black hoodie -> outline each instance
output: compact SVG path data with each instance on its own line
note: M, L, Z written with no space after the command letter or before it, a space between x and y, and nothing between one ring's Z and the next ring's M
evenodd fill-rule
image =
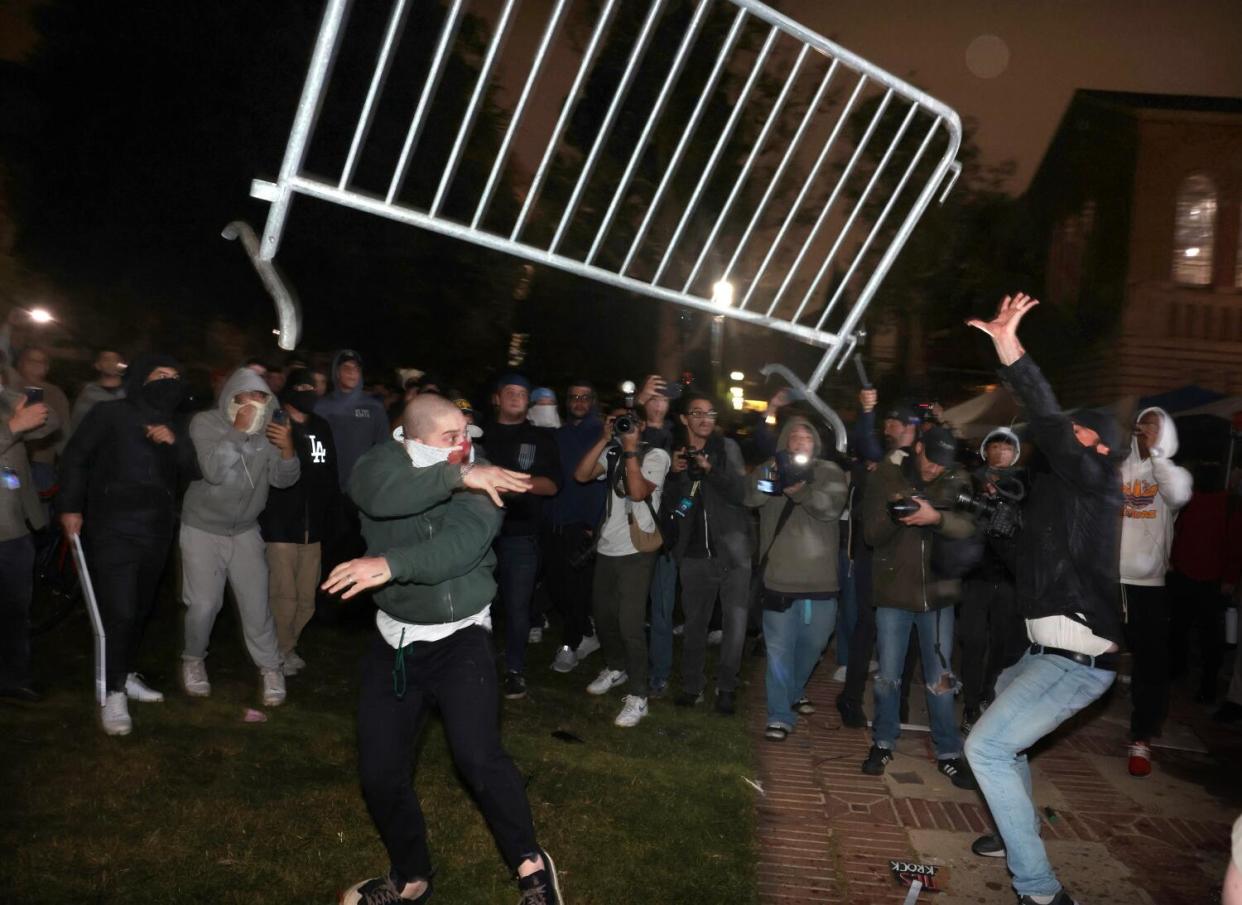
M136 536L171 537L176 523L176 498L179 473L195 471L194 448L184 424L177 421L175 405L155 407L142 391L147 377L156 367L180 367L172 357L162 355L141 356L127 372L125 382L126 398L90 410L66 446L61 465L61 487L56 506L60 512L83 514L86 533L106 531ZM167 425L176 437L174 444L157 443L146 436L148 426Z

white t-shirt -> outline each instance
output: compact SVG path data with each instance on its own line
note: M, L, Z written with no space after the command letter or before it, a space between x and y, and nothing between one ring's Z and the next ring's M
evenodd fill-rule
M414 624L399 620L381 610L377 610L376 617L377 628L388 644L395 650L414 642L432 642L441 640L456 632L474 625L481 625L489 632L493 631L489 605L470 617L450 623L422 624Z
M599 555L615 557L638 553L630 540L625 498L619 498L611 489L607 503L607 516L601 529L597 549ZM656 447L646 452L641 461L641 473L645 479L656 486L650 498L651 508L658 512L660 505L663 484L671 464L668 453ZM631 502L630 505L639 527L646 532L654 531L656 526L646 502ZM598 461L605 470L597 480L607 480L607 448ZM618 471L625 467L625 460L619 457L617 467Z

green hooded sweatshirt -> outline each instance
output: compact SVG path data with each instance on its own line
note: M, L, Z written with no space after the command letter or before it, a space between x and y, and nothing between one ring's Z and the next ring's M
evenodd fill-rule
M387 442L372 448L357 461L349 483L349 495L360 511L362 529L370 556L384 556L392 574L392 581L374 594L377 606L395 619L416 624L450 623L472 616L489 605L495 594L493 542L504 516L486 495L461 490L461 466L447 463L415 469L401 443Z

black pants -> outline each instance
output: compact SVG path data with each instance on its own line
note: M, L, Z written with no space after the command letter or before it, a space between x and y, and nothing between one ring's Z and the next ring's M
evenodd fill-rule
M849 641L849 649L846 681L841 698L861 709L863 705L863 696L875 647L876 635L875 609L872 603L872 553L861 541L857 546L853 563L853 572L857 605L857 618L852 636Z
M1168 641L1170 629L1170 619L1167 595L1165 586L1143 586L1122 584L1126 616L1125 632L1127 644L1133 656L1131 683L1132 704L1131 735L1133 740L1147 740L1160 735L1168 707L1169 685Z
M574 523L566 526L552 528L546 537L544 573L548 593L553 605L562 615L563 623L562 644L576 650L584 636L594 634L591 622L592 593L594 568L593 559L575 567L571 561L593 542L590 525Z
M30 685L30 665L29 616L33 590L34 544L30 534L0 542L0 686L13 688Z
M127 674L134 671L138 650L157 597L159 583L167 561L171 538L127 535L100 530L88 533L85 546L91 578L106 636L106 682L108 692L124 692Z
M1003 670L1017 661L1028 646L1023 619L1018 614L1013 583L1004 579L991 580L969 579L963 583L963 594L958 614L957 627L964 708L977 711L981 704L993 698L996 679Z
M1221 592L1219 581L1196 581L1176 572L1169 572L1166 577L1172 619L1170 637L1170 678L1178 678L1187 672L1190 629L1195 629L1200 651L1202 670L1198 693L1209 700L1215 699L1224 648L1224 616L1227 600Z
M515 871L520 863L536 855L537 845L523 778L501 745L499 731L499 702L493 645L488 631L476 626L461 630L440 641L409 644L400 655L377 634L363 660L358 720L359 773L364 800L390 858L399 887L412 880L430 877L431 867L424 817L409 777L418 739L432 708L440 711L455 766L471 791L509 868ZM403 660L404 671L395 665Z

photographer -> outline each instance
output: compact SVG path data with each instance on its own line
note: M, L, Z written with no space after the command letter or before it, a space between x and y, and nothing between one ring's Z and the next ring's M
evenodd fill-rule
M1110 455L1118 446L1118 426L1108 414L1084 409L1069 416L1060 410L1048 382L1017 339L1017 326L1037 301L1023 294L1003 299L992 321L970 320L968 324L990 335L1002 365L1001 376L1027 408L1030 434L1047 464L1032 471L1031 485L1022 510L1023 528L1017 537L1014 563L1018 605L1033 644L1020 661L1002 673L996 682L997 698L974 726L965 751L1000 835L980 837L972 847L977 855L1006 857L1020 905L1071 905L1073 900L1058 883L1039 835L1039 819L1032 800L1030 771L1025 751L1106 692L1115 679L1122 629L1117 603L1122 499L1118 469Z
M939 770L960 788L975 788L961 757L961 738L954 719L954 695L959 685L951 670L955 604L961 583L950 576L943 563L958 551L954 542L972 537L975 525L968 514L953 510L953 501L969 486L955 467L956 444L945 429L935 426L914 440L912 451L896 450L879 466L872 477L864 503L865 540L873 547L873 597L876 607L877 651L880 668L875 684L875 718L873 724L873 746L861 770L868 775L883 775L899 736L899 689L912 627L917 630L932 734Z
M681 706L693 706L702 701L708 625L715 599L720 596L723 621L723 637L718 669L715 711L729 716L735 712L735 696L748 616L752 548L752 520L744 505L747 483L740 447L735 442L716 433L718 410L713 398L692 391L684 396L684 414L679 417L687 432L688 444L674 455L668 490L686 511L673 552L679 565L683 607L686 619L683 641L683 689L674 702Z
M962 599L958 615L958 630L961 649L963 708L961 731L966 734L977 720L983 706L991 702L996 676L1020 657L1026 645L1025 630L1017 613L1012 573L1007 563L1018 524L1019 507L1025 494L1025 472L1016 465L1022 451L1019 439L1012 430L1003 427L992 430L978 448L984 464L971 474L974 498L980 502L979 529L985 541L980 562L964 579Z
M649 595L650 600L649 635L650 672L649 679L651 697L661 697L666 694L673 661L673 621L677 592L677 564L671 552L659 552L655 563ZM646 423L642 438L645 443L671 452L674 441L674 423L668 418L671 401L680 397L681 387L680 383L666 381L660 375L649 375L635 398L637 403L643 407Z
M765 467L758 468L747 490L746 505L759 510L764 634L767 654L765 681L767 708L765 739L783 741L795 725L795 705L804 704L805 685L831 637L836 622L838 589L837 555L840 518L847 498L846 475L837 464L824 460L821 437L809 421L798 417L788 419L778 439L778 455Z
M605 479L608 487L604 519L598 534L592 598L596 632L605 660L604 668L586 690L599 696L622 684L627 688L623 707L613 723L622 728L634 727L648 713L648 654L645 622L646 600L659 543L656 516L670 461L666 451L641 444L640 437L644 424L637 411L617 407L605 421L597 443L581 458L573 476L581 483ZM656 549L639 550L634 540L653 541Z

